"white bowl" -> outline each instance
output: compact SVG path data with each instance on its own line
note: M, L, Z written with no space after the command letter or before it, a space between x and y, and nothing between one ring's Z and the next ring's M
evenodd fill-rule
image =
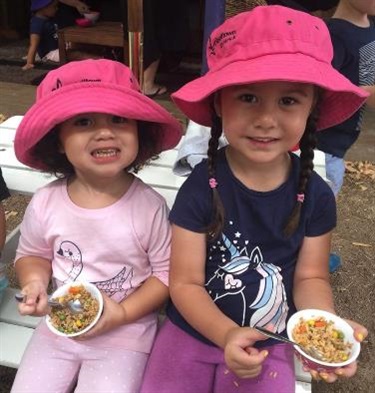
M353 328L344 320L336 315L325 311L314 309L305 309L307 310L302 310L292 315L287 324L287 333L290 340L294 341L292 333L294 327L300 323L300 317L305 320L314 319L321 317L325 318L328 321L332 321L335 327L343 332L345 341L352 344L351 353L347 360L339 363L333 363L320 361L310 356L297 346L295 346L296 354L299 359L307 368L315 370L319 372L332 372L335 368L343 367L355 361L360 352L360 343L355 339Z
M94 23L99 19L100 13L101 12L92 11L83 14L84 18L89 20Z
M55 328L51 322L51 317L48 315L46 315L46 323L49 329L54 333L60 336L69 337L73 337L81 335L89 330L96 324L100 317L102 313L103 309L103 297L101 293L98 288L94 285L88 282L72 282L63 285L56 290L51 296L52 299L58 297L68 294L69 288L77 286L84 286L87 291L89 291L92 296L97 299L99 303L99 307L97 315L91 323L83 329L77 332L73 333L66 333L62 332Z

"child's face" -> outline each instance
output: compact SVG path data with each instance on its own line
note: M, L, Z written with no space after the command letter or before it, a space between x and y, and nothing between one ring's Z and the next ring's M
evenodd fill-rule
M136 120L133 120L113 115L93 113L89 113L76 116L64 122L60 126L60 131L59 135L61 146L61 152L65 153L68 159L75 169L77 176L103 179L108 179L115 178L123 173L124 168L127 168L136 159L138 152L138 132Z
M215 106L218 113L222 118L224 132L230 146L229 151L236 152L236 156L244 158L249 161L261 163L271 162L285 156L285 152L289 151L297 144L303 135L308 117L315 103L315 90L313 85L299 83L281 82L265 82L249 85L232 86L222 89L216 99Z

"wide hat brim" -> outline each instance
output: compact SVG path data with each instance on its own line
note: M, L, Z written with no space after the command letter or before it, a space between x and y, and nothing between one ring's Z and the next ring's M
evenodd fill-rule
M69 85L57 90L38 100L26 113L17 130L14 145L16 155L19 161L28 166L38 169L45 169L32 155L33 148L41 139L57 125L74 116L85 113L101 113L110 114L127 118L149 122L151 127L160 137L160 151L156 152L157 155L162 151L171 149L177 145L182 135L180 123L165 109L141 93L128 88L124 88L117 85L102 82L99 87L96 83L86 83L79 86Z
M206 126L212 126L213 101L213 94L223 88L229 86L271 81L282 81L306 83L317 85L323 89L323 95L320 104L321 109L317 125L317 130L322 130L343 122L356 112L363 104L368 96L367 92L353 84L330 65L307 55L299 53L290 53L286 54L274 54L253 59L233 62L219 69L210 71L203 76L188 83L172 95L172 99L186 116L197 123Z

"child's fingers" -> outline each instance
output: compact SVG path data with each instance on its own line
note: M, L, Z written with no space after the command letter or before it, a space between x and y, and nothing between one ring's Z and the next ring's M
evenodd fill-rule
M237 358L233 361L238 364L237 365L247 369L256 367L260 366L268 355L268 351L265 350L261 351L257 350L257 349L252 347L248 347L245 351L240 351L242 352L238 353Z
M18 304L18 308L21 315L25 315L42 316L47 314L48 308L47 302L48 298L47 299L47 294L42 292L36 291L31 288L26 288L22 291L25 296L25 300L21 303Z
M355 337L357 341L362 342L368 335L368 331L365 327L354 321L350 320L346 320L351 326L354 330L354 337Z
M355 375L357 371L357 363L356 361L346 366L335 370L335 374L340 377L345 378L349 378Z

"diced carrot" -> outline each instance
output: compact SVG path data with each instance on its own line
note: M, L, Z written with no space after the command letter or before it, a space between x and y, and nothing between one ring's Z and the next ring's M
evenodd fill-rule
M69 288L68 292L73 295L80 293L80 288L81 287L73 286Z
M305 333L307 330L306 325L301 325L299 328L299 333Z
M315 320L315 327L325 327L327 325L325 321L321 321L317 320L316 322Z

